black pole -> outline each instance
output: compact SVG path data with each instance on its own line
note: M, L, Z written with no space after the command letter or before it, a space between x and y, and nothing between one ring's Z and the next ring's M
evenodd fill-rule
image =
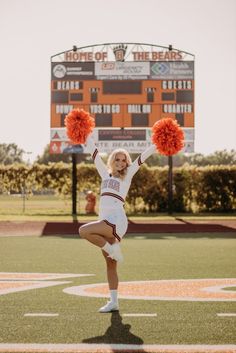
M171 215L173 211L173 205L172 207L173 201L173 158L172 156L168 156L168 163L169 167L168 174L168 214L170 214Z
M76 156L77 157L76 153L72 153L72 215L77 215L77 160Z

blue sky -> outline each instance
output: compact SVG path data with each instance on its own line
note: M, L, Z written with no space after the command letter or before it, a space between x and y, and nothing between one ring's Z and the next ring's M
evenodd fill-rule
M0 89L1 105L1 115L0 143L15 143L26 151L31 153L31 160L41 153L50 139L50 56L59 52L70 49L73 45L82 46L93 44L116 42L140 42L166 46L171 44L176 48L195 54L196 61L195 72L195 152L206 154L225 149L236 149L236 0L129 0L123 1L109 0L50 0L46 1L26 0L0 0L0 33L1 53L0 57L1 77Z

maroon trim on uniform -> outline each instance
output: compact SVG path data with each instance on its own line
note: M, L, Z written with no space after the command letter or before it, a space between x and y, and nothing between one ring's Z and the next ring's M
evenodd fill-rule
M116 225L109 222L110 221L104 220L103 220L106 224L112 227L112 231L114 236L118 239L119 243L121 240L121 239L117 233L116 232Z
M116 194L108 192L105 192L100 195L102 196L109 196L114 197L118 199L124 203L125 201L122 197Z
M92 156L92 158L94 161L98 152L98 149L96 148Z
M139 166L143 164L143 162L141 160L141 154L138 158L138 164Z

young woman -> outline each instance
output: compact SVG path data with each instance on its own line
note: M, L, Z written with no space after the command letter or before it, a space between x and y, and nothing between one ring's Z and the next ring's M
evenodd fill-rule
M110 301L104 306L99 309L100 312L109 312L119 310L117 289L118 287L117 263L123 260L119 243L127 231L128 223L124 208L125 199L131 183L132 178L144 161L156 151L156 146L152 145L148 148L132 163L131 159L127 151L123 149L114 150L108 158L108 165L106 166L99 155L95 144L90 134L87 139L86 144L98 171L102 179L99 209L99 220L94 222L89 223L80 227L79 232L80 236L97 246L101 248L104 257L106 261L107 269L107 276L110 292Z

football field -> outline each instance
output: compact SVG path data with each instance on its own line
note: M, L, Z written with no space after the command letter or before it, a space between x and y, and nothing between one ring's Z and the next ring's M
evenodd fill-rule
M98 309L107 301L108 293L104 260L99 249L74 236L60 236L56 237L46 236L5 236L0 237L0 352L191 352L236 352L236 235L232 233L190 233L166 234L129 234L121 243L125 261L119 265L120 293L120 311L110 314L99 314Z

